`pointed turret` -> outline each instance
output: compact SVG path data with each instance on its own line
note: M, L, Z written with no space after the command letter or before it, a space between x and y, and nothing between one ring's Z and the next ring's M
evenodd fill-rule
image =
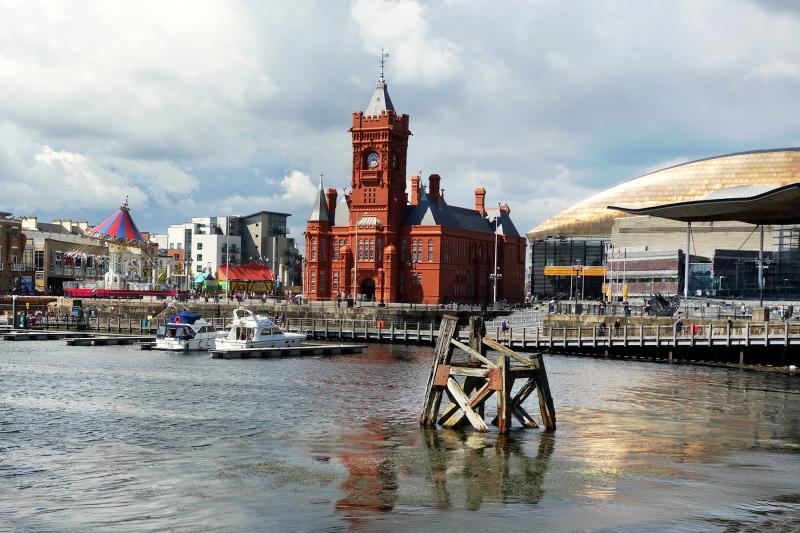
M394 111L394 108L388 93L388 89L384 77L384 67L385 59L390 56L381 49L380 64L380 77L375 90L365 112L365 116L376 116L389 110Z
M376 116L389 110L394 111L393 105L389 96L386 82L382 79L380 79L365 112L365 116Z
M327 201L323 186L323 177L321 173L320 175L319 188L317 196L313 205L312 211L308 221L311 222L330 222L330 214L327 207Z

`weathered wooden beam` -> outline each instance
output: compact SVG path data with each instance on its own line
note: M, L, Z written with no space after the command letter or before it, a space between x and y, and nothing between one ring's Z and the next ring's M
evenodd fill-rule
M468 346L453 338L450 341L451 344L456 347L467 353L474 360L476 360L486 365L490 368L497 368L497 365L496 365L488 359L479 353Z
M498 366L500 370L502 378L502 388L498 393L498 428L501 435L509 432L511 425L511 414L512 410L511 401L511 390L513 383L510 371L510 359L505 354L501 353L498 357Z
M533 359L529 359L515 352L509 348L499 343L488 337L484 337L483 342L486 346L518 361L528 366L539 369L539 357L534 357Z
M535 379L539 398L540 414L544 425L547 430L552 431L556 431L556 416L552 396L549 388L549 384L543 361L541 359L541 366L539 374Z
M479 316L471 316L469 319L468 340L467 344L475 351L485 356L485 349L482 342L482 338L486 335L486 329L483 317Z
M480 416L481 420L484 420L479 411L495 391L488 387L487 382L481 388L474 390L470 396L468 405ZM455 405L444 413L440 419L440 423L446 427L456 427L465 417L465 412L460 406Z
M464 393L455 379L451 377L448 381L446 389L450 398L453 402L458 404L462 411L475 429L478 431L488 431L488 427L482 418L469 405L470 401Z
M510 404L511 408L514 409L521 406L522 404L536 388L536 379L529 379L518 391L516 395L511 399ZM493 425L498 425L498 416L495 416L491 423Z
M520 422L520 424L527 428L534 429L539 427L537 423L534 420L521 405L518 405L513 408L512 413L515 418Z
M467 376L481 378L488 378L490 370L485 368L479 367L466 366L456 365L451 365L450 370L450 375L461 376Z
M457 318L448 315L444 315L440 324L439 335L434 353L432 365L426 389L426 393L420 420L421 425L426 426L435 426L442 397L443 387L434 385L439 364L449 364L452 351L452 346L449 341L455 334L457 327Z

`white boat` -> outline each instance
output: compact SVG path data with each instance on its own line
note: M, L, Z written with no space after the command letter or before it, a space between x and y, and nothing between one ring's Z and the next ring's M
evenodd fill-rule
M229 332L226 337L215 339L215 350L238 350L252 348L262 348L300 346L307 337L303 334L284 332L271 320L265 316L257 315L248 310L239 308L235 310L232 324Z
M158 328L155 344L155 349L159 350L180 351L206 351L214 348L216 339L226 336L228 331L215 329L212 325L198 314L184 311L170 317L167 324Z

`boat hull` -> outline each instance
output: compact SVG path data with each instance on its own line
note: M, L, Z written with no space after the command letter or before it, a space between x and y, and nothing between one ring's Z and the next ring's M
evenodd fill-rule
M215 349L220 351L231 350L237 350L257 348L266 348L281 347L300 346L306 339L304 335L290 334L286 334L274 339L267 339L258 341L248 340L237 340L233 341L226 339L217 339L215 345Z
M215 341L219 337L196 338L186 340L172 339L157 339L155 343L154 349L159 350L180 352L197 351L208 351L215 348Z

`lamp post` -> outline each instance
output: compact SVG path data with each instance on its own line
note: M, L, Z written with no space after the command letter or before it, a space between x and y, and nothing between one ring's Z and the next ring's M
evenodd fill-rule
M226 251L225 255L226 269L226 292L225 294L227 302L229 299L229 292L230 280L229 265L230 249L229 238L231 227L230 221L230 217L226 217L226 242L225 247Z
M502 279L502 275L498 270L498 238L500 229L501 203L498 202L497 216L495 218L495 226L494 231L495 235L494 256L494 261L493 272L490 276L493 282L493 304L496 305L497 301L497 290L498 280Z
M578 288L577 279L579 275L582 275L583 266L581 260L575 260L572 270L575 276L575 291L574 295L571 289L570 294L570 299L573 299L573 295L576 303L578 299L577 294ZM572 288L572 275L570 280Z

